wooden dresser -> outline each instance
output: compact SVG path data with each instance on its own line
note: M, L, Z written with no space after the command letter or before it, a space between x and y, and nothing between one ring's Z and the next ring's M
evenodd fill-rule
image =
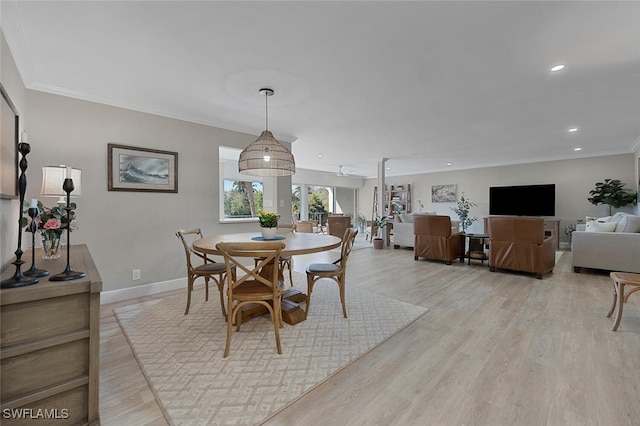
M41 423L58 425L99 424L99 332L101 279L86 245L73 245L71 249L71 269L87 273L85 278L63 282L49 282L48 277L41 277L39 283L30 286L0 290L0 363L0 423L4 425ZM36 252L36 265L54 275L63 271L66 266L66 249L62 250L61 259L43 262L39 248ZM26 251L23 257L23 272L31 266L31 251ZM3 279L13 276L15 269L12 264L2 275Z

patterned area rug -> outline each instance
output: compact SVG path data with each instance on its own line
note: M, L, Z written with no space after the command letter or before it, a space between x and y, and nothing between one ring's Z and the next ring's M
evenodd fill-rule
M348 320L343 318L336 285L329 281L317 283L314 288L311 310L307 320L293 326L286 324L281 331L283 354L277 355L273 328L267 316L258 317L242 325L241 331L233 333L229 358L222 359L226 336L226 324L221 314L218 297L214 285L209 302L204 302L202 287L195 289L189 315L184 315L185 295L179 294L113 310L170 425L207 425L260 424L333 375L404 328L429 310L354 288L347 287ZM306 281L300 273L293 277L298 284Z

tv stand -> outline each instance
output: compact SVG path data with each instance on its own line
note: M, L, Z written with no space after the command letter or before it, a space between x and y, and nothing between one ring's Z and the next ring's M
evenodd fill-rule
M559 224L560 220L553 218L544 218L544 227L545 237L552 237L554 240L554 245L557 252L560 246L559 243ZM484 219L484 230L485 234L488 234L488 225L487 216Z

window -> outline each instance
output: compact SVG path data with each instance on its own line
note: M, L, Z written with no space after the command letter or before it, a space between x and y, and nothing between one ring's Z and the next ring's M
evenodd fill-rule
M224 199L223 220L246 219L257 217L258 212L262 210L263 206L263 186L262 182L254 181L245 181L224 179L223 184Z
M256 177L244 175L238 172L238 158L240 153L239 149L221 146L219 149L220 168L219 173L220 178L219 203L219 213L221 222L230 223L244 221L257 221L257 213L263 209L263 201L264 189L261 177Z

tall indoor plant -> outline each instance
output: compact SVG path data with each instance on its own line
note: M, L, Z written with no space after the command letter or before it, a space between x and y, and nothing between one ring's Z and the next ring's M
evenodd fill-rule
M373 240L374 248L379 249L383 248L384 244L383 233L383 229L387 226L387 222L388 216L377 216L372 222L372 226L376 231L376 236Z
M479 204L472 202L467 198L466 199L463 191L461 196L457 203L457 207L450 207L459 217L463 232L466 232L466 229L474 223L478 218L474 216L474 217L469 216L471 208L475 207Z
M633 191L623 188L626 184L617 179L607 179L602 182L597 182L594 189L588 192L592 196L586 199L594 205L605 204L609 205L609 215L612 215L612 208L619 208L630 204L634 204L637 200L637 193Z

